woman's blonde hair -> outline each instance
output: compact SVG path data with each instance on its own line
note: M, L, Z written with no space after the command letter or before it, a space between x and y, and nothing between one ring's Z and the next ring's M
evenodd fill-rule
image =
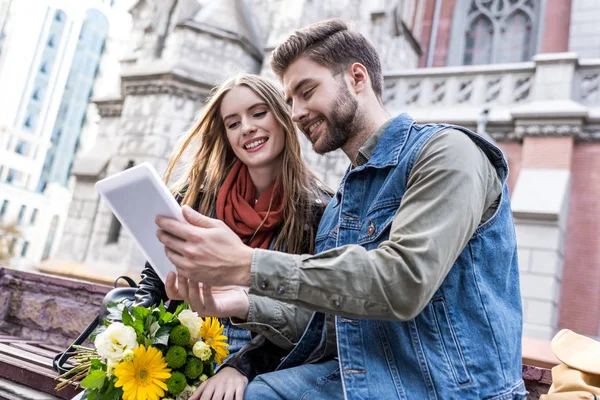
M220 111L220 106L225 95L236 86L246 86L265 102L283 129L285 140L283 152L283 166L280 179L284 201L282 226L274 244L275 249L297 254L311 250L314 242L315 211L313 203L316 195L313 183L317 178L311 173L301 157L301 150L296 130L284 100L283 93L271 82L260 76L248 74L242 74L228 79L212 90L206 104L193 126L182 139L170 159L164 178L168 183L178 163L191 144L199 146L193 157L185 163L182 175L170 188L175 195L186 189L181 204L197 209L200 213L211 216L214 210L219 190L233 164L237 159L227 139L225 126Z

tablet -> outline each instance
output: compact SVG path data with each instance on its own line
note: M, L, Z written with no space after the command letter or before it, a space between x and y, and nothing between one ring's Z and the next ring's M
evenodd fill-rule
M171 270L176 273L175 267L167 257L164 250L164 246L158 239L156 235L158 227L155 223L155 217L160 215L179 220L184 221L181 208L171 193L150 163L146 162L96 182L95 186L98 192L107 203L112 211L120 222L132 236L145 256L164 283L168 274Z

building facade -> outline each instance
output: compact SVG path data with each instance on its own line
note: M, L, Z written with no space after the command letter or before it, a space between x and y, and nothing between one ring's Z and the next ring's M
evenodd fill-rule
M590 336L600 336L600 175L597 167L600 163L600 43L599 25L600 3L589 0L439 0L389 1L331 0L163 1L139 0L132 6L133 26L126 59L122 62L120 94L95 101L101 116L95 149L78 159L73 170L77 184L61 246L54 263L44 270L108 281L119 274L138 274L144 263L143 257L92 188L96 180L147 160L162 172L177 136L186 131L210 90L220 79L242 70L271 76L267 58L274 47L297 27L334 16L354 21L355 27L370 39L381 54L385 73L384 102L392 114L407 112L421 122L448 122L463 125L496 141L508 158L510 169L509 184L518 239L526 336L548 340L563 326ZM304 157L329 185L336 187L348 163L342 153L317 156L303 140Z
M21 1L3 1L0 7L0 90L3 94L0 105L3 111L0 115L0 221L4 224L17 224L22 236L13 239L10 246L15 254L13 261L15 267L25 267L47 258L56 250L60 233L65 222L72 190L69 183L72 165L81 142L88 115L88 109L109 29L109 19L114 13L111 0L95 0L83 2L67 0Z

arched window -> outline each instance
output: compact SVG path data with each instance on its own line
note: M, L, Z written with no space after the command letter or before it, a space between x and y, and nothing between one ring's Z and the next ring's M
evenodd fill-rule
M532 32L532 22L529 16L521 10L518 10L507 18L505 23L500 32L501 39L499 44L497 53L498 57L497 62L519 62L524 61L530 58L529 49L531 48Z
M469 65L528 61L536 52L537 21L541 2L537 0L457 0L455 7L449 54L448 65Z
M463 64L467 65L486 64L491 63L493 34L493 26L491 21L484 15L478 15L471 23L469 29L466 33L465 38L466 37Z

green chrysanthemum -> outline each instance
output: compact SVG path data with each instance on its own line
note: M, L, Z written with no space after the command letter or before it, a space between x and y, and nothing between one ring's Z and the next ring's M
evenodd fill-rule
M189 329L182 325L176 325L171 331L169 337L170 343L180 346L185 346L189 343L191 335Z
M168 379L166 383L168 392L173 395L177 395L181 393L185 389L187 382L185 376L180 372L172 372L172 376Z
M187 378L193 380L197 379L201 375L203 371L204 366L203 362L199 359L192 356L187 358L187 362L184 369L184 373Z
M166 359L168 366L174 369L178 369L185 364L187 356L186 350L181 346L176 345L169 348L166 354Z

